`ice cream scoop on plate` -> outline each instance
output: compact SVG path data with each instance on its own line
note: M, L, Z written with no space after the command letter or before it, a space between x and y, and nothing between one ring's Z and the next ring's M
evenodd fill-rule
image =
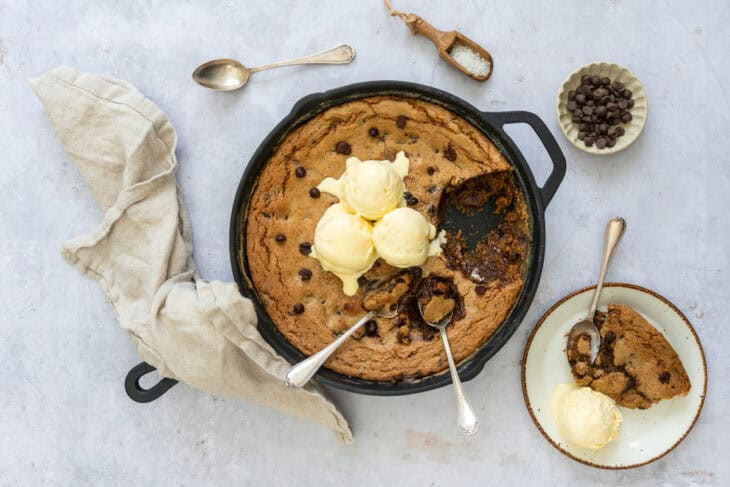
M551 401L551 407L552 413L562 437L572 445L593 450L598 450L617 438L623 418L614 401L609 397L588 387L578 387L572 384L560 384L555 387Z

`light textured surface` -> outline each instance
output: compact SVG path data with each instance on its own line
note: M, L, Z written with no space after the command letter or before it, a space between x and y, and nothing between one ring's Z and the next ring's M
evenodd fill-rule
M396 1L396 7L421 14L439 28L456 28L486 46L495 58L495 75L485 85L472 81L438 59L429 42L413 37L399 20L388 17L379 1L257 2L37 1L0 0L0 271L5 282L0 297L0 351L4 372L0 380L0 484L5 485L218 485L262 483L266 485L379 485L516 484L524 480L558 486L579 480L583 484L728 485L730 469L722 446L730 427L724 405L730 398L730 362L725 311L730 267L729 170L724 141L730 114L727 98L730 5L725 2L600 2ZM61 260L60 243L96 225L102 215L60 145L25 79L61 64L129 80L164 110L179 132L179 180L192 216L197 261L204 278L231 279L227 246L229 210L241 171L259 142L301 96L356 81L387 78L417 81L449 91L485 110L529 109L543 117L556 135L560 134L554 115L554 97L564 78L576 67L598 59L624 64L642 80L649 98L649 119L642 137L626 151L609 158L589 157L558 137L570 165L565 180L547 212L548 235L545 268L536 298L520 330L466 389L482 420L483 429L475 439L456 438L450 389L399 398L379 398L333 393L353 425L356 446L343 448L326 429L244 403L213 397L179 385L154 404L138 405L128 400L121 385L127 368L138 360L131 342L119 328L98 286ZM709 392L702 417L686 441L665 459L637 471L597 472L565 458L544 441L531 422L522 401L519 379L522 349L533 323L559 297L592 281L596 275L604 222L618 213L630 224L609 278L648 286L669 298L689 316L704 343L709 365ZM357 49L358 59L350 66L284 68L256 75L244 90L233 94L211 93L193 84L189 74L197 63L215 56L233 56L253 65L315 52L347 41ZM512 130L538 174L545 174L544 153L526 128Z

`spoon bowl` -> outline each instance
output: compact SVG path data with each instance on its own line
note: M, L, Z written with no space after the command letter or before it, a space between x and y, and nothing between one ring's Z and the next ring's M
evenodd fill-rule
M201 85L213 90L223 92L232 91L240 88L244 86L251 75L251 71L239 62L233 59L225 58L211 60L202 64L196 68L192 75L194 80Z
M430 322L426 320L424 312L422 305L420 301L418 301L418 308L420 315L426 324L431 327L441 330L443 327L444 331L448 325L451 321L454 313L453 310L448 313L441 318L438 322Z

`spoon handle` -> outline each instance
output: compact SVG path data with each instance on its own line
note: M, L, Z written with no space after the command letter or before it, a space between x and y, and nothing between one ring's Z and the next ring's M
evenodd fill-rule
M253 73L277 67L287 66L301 64L343 64L351 62L355 57L355 50L346 43L337 47L313 55L275 63L250 68L250 72Z
M604 241L604 249L600 273L587 318L592 322L597 308L598 302L607 272L608 267L625 231L626 223L624 219L620 217L615 217L610 219L606 227Z
M288 370L285 376L285 385L289 387L303 387L315 374L340 345L345 341L360 327L374 316L374 312L369 312L349 329L328 345L321 350L295 365Z
M458 432L464 435L470 436L475 434L479 428L479 424L476 416L466 398L463 389L451 351L446 332L445 327L441 327L440 333L448 361L455 395L457 414L457 424Z

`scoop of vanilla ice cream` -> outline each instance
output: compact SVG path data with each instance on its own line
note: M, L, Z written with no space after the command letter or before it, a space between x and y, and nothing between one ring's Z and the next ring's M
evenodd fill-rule
M618 436L623 418L613 399L588 387L578 387L572 384L560 384L554 389L551 401L551 409L560 433L569 444L594 450L598 450L612 441Z
M372 237L377 253L389 264L396 267L408 267L422 265L430 255L435 255L441 251L440 245L432 245L431 240L436 237L436 228L426 220L422 214L412 208L401 207L387 213L374 225ZM442 235L433 241L440 244Z
M385 160L371 160L361 161L355 157L348 158L346 162L346 169L339 179L329 177L324 179L318 186L319 190L337 196L345 208L369 220L377 220L389 211L403 205L404 184L402 179L408 174L409 166L409 161L404 152L400 151L393 162Z
M404 185L401 177L397 174L388 161L367 160L350 164L351 158L342 179L342 204L353 211L370 220L376 220L388 212L398 207L403 199Z
M341 204L335 204L328 208L317 224L314 235L314 243L311 256L318 259L324 269L337 275L343 282L343 292L350 297L355 294L358 288L357 279L371 268L377 257L372 240L372 226L359 216L350 212Z

